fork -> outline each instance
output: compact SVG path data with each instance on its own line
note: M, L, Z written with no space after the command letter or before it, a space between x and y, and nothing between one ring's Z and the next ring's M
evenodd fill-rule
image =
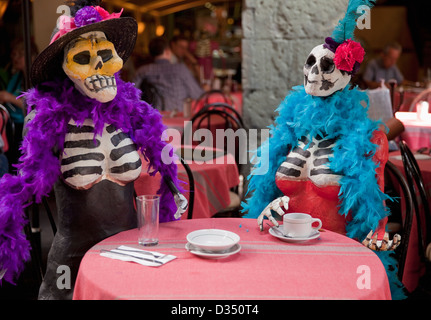
M137 249L135 250L122 247L124 248L120 248L115 248L115 250L130 252L133 252L141 254L145 254L150 255L157 259L162 259L166 257L167 255L168 254L158 255L157 255L151 252Z
M151 262L159 264L165 264L161 261L155 259L158 259L154 257L153 259L149 258L138 257L134 255L129 254L122 252L113 251L104 249L99 250L102 252L103 252L120 255L131 257L137 259Z

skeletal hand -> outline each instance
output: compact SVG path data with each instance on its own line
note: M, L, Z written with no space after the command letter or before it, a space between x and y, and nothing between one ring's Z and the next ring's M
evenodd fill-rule
M0 269L0 281L2 279L7 271L6 267L5 269Z
M374 232L372 229L367 236L362 242L363 245L375 251L392 251L396 249L399 245L401 241L401 236L397 234L394 235L393 240L389 240L389 235L386 231L381 242L379 244L377 238L377 233L375 234L373 238L371 238Z
M183 213L187 210L188 206L188 202L184 195L178 193L174 195L174 199L177 206L177 210L174 216L176 220L177 219L180 218Z
M279 224L276 220L271 214L271 210L273 210L279 214L281 216L285 214L284 210L282 209L283 207L286 211L288 208L288 203L290 199L288 196L284 196L276 199L269 203L259 216L257 220L261 231L263 231L263 222L265 215L275 226L279 226Z

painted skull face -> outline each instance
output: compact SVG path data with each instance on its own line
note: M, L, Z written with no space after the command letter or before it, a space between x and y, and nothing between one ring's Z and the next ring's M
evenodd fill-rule
M63 69L67 76L74 82L77 89L83 94L100 102L108 102L114 99L117 93L117 89L114 74L120 70L123 65L123 61L118 55L112 42L108 41L104 33L99 31L84 33L78 38L70 42L65 48L64 53Z
M315 96L328 96L337 91L344 88L349 83L351 76L344 72L337 69L333 60L334 58L334 53L328 49L324 48L322 44L313 48L306 61L303 69L304 75L304 86L307 94Z

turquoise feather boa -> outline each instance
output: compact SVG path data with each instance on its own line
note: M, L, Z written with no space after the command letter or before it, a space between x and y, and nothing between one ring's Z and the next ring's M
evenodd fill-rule
M347 88L337 92L328 97L317 97L306 94L304 86L297 86L284 100L276 110L279 114L274 125L270 126L270 136L256 152L256 156L263 160L256 164L248 178L249 182L246 202L242 204L247 218L257 218L263 210L272 200L283 195L275 183L275 175L278 168L290 150L295 147L302 136L307 136L310 140L317 135L325 134L330 138L338 137L334 150L334 156L331 160L329 165L332 170L343 174L340 183L340 199L339 214L344 215L351 214L352 220L347 224L346 231L348 237L362 241L370 230L376 230L380 220L388 216L389 213L383 202L391 198L380 190L375 173L377 165L372 158L378 147L370 141L374 132L382 122L370 120L367 115L368 103L368 97L366 93L355 88L351 89Z

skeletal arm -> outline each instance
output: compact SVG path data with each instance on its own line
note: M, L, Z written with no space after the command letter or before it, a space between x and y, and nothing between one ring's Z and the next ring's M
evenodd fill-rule
M393 240L389 240L389 236L385 229L387 218L383 218L385 219L380 220L378 227L376 231L371 230L367 236L362 242L363 245L373 250L378 251L384 251L395 250L399 245L401 241L401 236L397 234L394 235ZM382 192L384 191L384 170L386 163L388 159L388 143L385 133L379 130L376 130L373 135L371 141L378 146L375 154L373 158L374 162L378 163L379 165L376 169L377 182ZM378 237L383 235L383 240L378 242Z
M178 219L181 213L185 211L187 207L187 201L182 193L177 176L177 167L176 162L164 163L162 155L165 151L169 153L166 158L171 158L174 156L173 151L161 137L165 128L162 123L161 115L158 111L150 107L146 107L145 102L140 101L141 107L136 108L135 112L131 113L131 123L133 132L131 134L133 140L141 150L144 156L149 162L149 175L155 175L158 171L163 178L158 192L161 196L160 207L160 221L163 222Z

